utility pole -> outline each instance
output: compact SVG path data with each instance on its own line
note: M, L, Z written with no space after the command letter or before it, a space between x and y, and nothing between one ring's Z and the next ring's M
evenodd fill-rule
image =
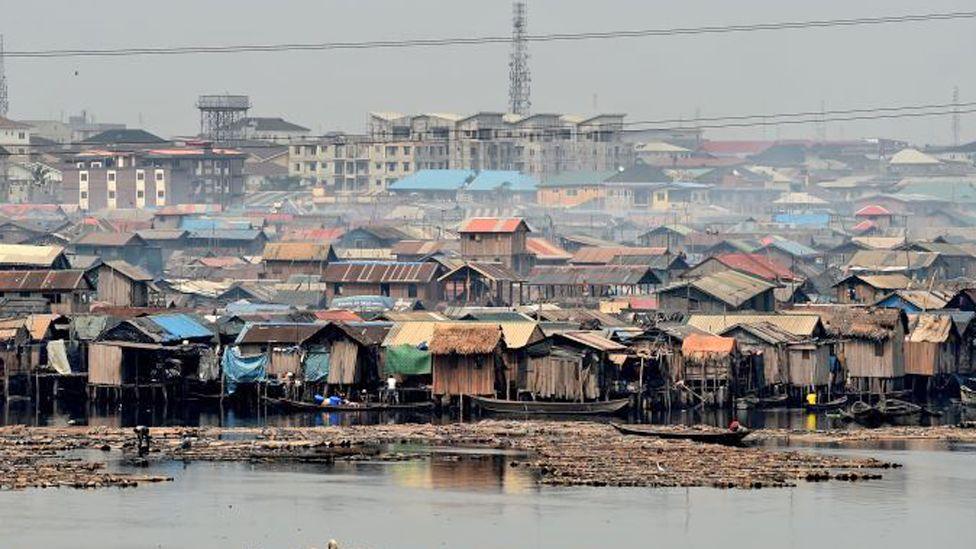
M6 116L9 110L9 104L8 91L4 63L4 39L2 34L0 34L0 116Z
M521 115L528 115L531 109L530 90L531 81L528 63L529 58L526 33L527 24L526 9L526 2L516 0L513 4L513 16L512 45L509 64L510 68L510 87L509 92L510 112Z

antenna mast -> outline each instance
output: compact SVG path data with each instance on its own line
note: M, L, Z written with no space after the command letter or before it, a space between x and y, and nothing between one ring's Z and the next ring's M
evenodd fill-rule
M4 44L3 35L0 33L0 116L6 116L9 110L9 102L6 77L4 63Z
M509 91L510 111L515 114L524 115L528 114L531 108L530 91L530 84L531 80L528 62L529 57L526 36L527 19L526 14L526 2L517 0L513 5L513 23L512 46L510 57L510 87Z

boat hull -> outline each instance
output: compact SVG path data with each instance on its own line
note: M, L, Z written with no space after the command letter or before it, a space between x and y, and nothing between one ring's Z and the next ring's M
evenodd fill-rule
M735 431L702 431L658 430L612 423L611 425L622 434L627 435L651 437L663 439L682 440L687 440L695 442L733 446L739 446L743 444L743 439L751 433L749 429L741 428Z
M472 396L470 400L482 410L493 413L508 414L543 415L613 415L627 408L630 404L630 399L621 399L608 401L586 402L581 403L561 402L513 401Z
M413 411L422 412L434 410L434 404L429 402L420 403L400 404L371 403L359 405L342 405L338 406L322 405L285 399L269 399L265 401L289 411L302 412L368 412L391 411Z

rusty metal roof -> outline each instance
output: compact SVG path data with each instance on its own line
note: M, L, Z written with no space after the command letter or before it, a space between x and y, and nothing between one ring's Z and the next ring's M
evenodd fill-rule
M460 233L513 233L523 227L527 230L531 230L522 218L500 218L476 217L465 220L462 224L459 230Z
M531 285L617 285L660 284L660 280L654 273L652 269L646 266L634 266L612 265L603 266L591 265L571 265L569 266L536 266L530 272L527 283Z
M144 244L144 240L135 233L125 232L101 232L97 231L83 234L72 242L76 245L114 247L125 246L131 244Z
M0 264L7 265L40 266L51 266L64 251L64 248L60 246L44 246L0 244Z
M593 349L610 352L615 351L626 351L627 347L602 336L600 332L588 331L566 331L554 334L554 337L567 339Z
M256 323L247 325L238 337L235 344L244 344L287 343L294 344L300 344L313 336L326 327L327 323Z
M526 247L528 251L535 254L537 259L553 261L558 260L565 260L567 261L574 256L560 247L545 239L540 237L528 237L526 240Z
M150 281L155 280L153 276L141 268L131 264L123 260L111 260L103 262L103 265L122 274L124 276L134 281Z
M262 254L264 261L316 261L325 262L329 260L331 248L331 244L327 243L303 242L275 242L273 243L267 243Z
M651 257L663 255L667 253L667 249L662 247L629 247L623 246L605 247L587 246L579 249L573 256L569 263L578 264L592 264L601 265L614 263L618 257L629 256L638 256Z
M909 315L910 323L914 325L906 339L908 342L915 343L929 342L932 343L941 343L947 341L952 334L956 331L955 325L951 316L947 314L929 313L922 313L915 315Z
M53 291L68 291L80 289L89 289L90 285L85 277L85 270L35 270L33 271L0 271L0 292L30 292Z
M734 338L728 337L723 337L711 335L691 334L682 341L682 354L686 356L697 354L722 354L726 355L730 354L735 350L736 342Z
M429 343L436 327L441 326L459 325L464 326L500 326L508 349L519 349L543 339L544 335L536 322L525 321L488 323L482 322L458 321L442 321L438 322L426 321L408 321L396 323L387 335L383 342L384 347L403 345L417 346L425 343Z
M813 315L802 314L798 315L768 313L770 314L695 314L690 316L687 321L688 325L703 331L715 334L720 334L736 324L769 324L774 326L778 329L798 336L811 337L816 333L820 324L820 317Z
M327 266L323 275L324 280L331 283L337 282L354 283L427 283L433 281L438 271L439 264L428 262L346 262L344 263L332 263Z
M449 280L457 274L465 269L469 269L492 281L522 281L521 277L503 264L499 263L473 262L469 262L450 271L439 278L440 281Z
M731 270L718 272L693 280L679 283L660 290L659 294L669 293L690 286L719 300L735 307L739 306L763 292L771 290L777 287L776 285L758 278Z

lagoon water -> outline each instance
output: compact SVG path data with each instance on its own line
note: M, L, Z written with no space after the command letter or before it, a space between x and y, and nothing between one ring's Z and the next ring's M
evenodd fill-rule
M174 476L175 482L136 488L89 491L37 489L0 494L0 547L321 547L332 537L345 547L603 547L802 548L845 547L868 548L969 547L976 534L976 446L914 442L837 449L804 447L799 450L873 456L903 464L904 468L883 472L884 480L861 483L831 482L801 485L791 489L745 490L617 488L554 488L538 486L529 471L509 466L510 457L500 454L435 452L429 460L392 463L367 462L288 466L233 463L169 463L150 466L149 472ZM262 423L330 422L328 415L310 419L265 418ZM766 422L805 425L810 419L789 414ZM254 424L255 418L218 417L225 424ZM39 423L63 424L65 417L54 414ZM91 423L123 423L121 418L91 418ZM214 418L204 414L199 423L210 424Z

